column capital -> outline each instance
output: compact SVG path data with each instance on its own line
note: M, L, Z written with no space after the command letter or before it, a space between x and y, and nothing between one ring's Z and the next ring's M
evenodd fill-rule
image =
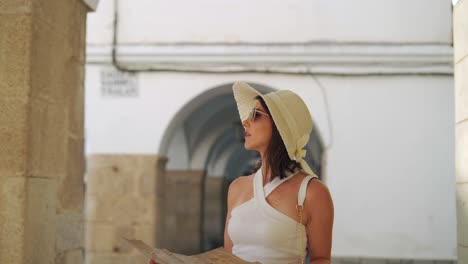
M83 3L88 7L88 11L94 12L95 11L96 11L99 1L100 0L82 0Z

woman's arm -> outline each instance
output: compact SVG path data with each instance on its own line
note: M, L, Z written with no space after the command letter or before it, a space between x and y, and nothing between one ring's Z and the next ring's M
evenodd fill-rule
M233 244L229 236L228 229L230 219L231 215L232 206L234 205L235 200L237 196L236 193L237 187L239 183L240 178L238 178L232 182L229 187L227 201L227 213L225 226L224 235L224 249L231 253L232 253L232 250Z
M306 199L304 205L304 214L307 216L306 229L307 234L310 259L310 263L317 264L327 264L331 263L332 232L334 217L334 208L332 199L329 191L325 184L318 180L312 180L308 185Z

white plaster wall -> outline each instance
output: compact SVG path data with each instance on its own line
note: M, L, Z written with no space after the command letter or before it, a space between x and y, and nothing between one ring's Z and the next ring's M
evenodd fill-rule
M100 45L107 45L111 44L113 35L114 19L114 0L100 0L99 5L96 12L87 14L87 29L86 36L87 46Z
M325 0L287 0L225 1L207 0L193 1L183 0L165 1L143 0L138 1L126 0L119 0L119 42L127 44L136 43L218 42L285 43L320 41L357 42L451 43L451 1L435 0L391 0L360 0L356 1L342 0L329 1ZM89 24L96 27L95 32L88 39L89 43L101 43L106 40L110 43L111 26L113 19L113 0L101 0L97 16L91 15ZM144 30L134 30L139 27Z
M320 78L330 95L330 104L334 135L333 145L328 154L328 184L332 192L335 203L335 220L334 253L346 256L391 256L397 258L456 259L455 187L453 162L454 158L454 144L453 81L451 77L397 77Z
M306 102L324 138L325 145L332 144L327 153L328 165L326 173L335 204L335 221L333 251L334 256L369 256L376 257L454 259L456 249L454 186L454 161L453 94L451 77L408 76L382 77L317 77L328 96L333 132L327 122L324 95L314 79L310 76L265 75L257 74L221 74L213 75L173 73L139 74L140 97L135 98L117 99L100 97L97 77L98 67L88 67L86 82L86 111L87 153L156 153L165 129L177 111L197 95L210 88L237 80L244 80L268 85L274 88L288 88L300 94Z
M287 88L299 93L306 101L326 146L330 146L326 153L328 165L325 173L335 204L335 220L333 250L333 256L352 256L398 258L454 259L456 255L455 194L454 156L453 77L407 76L314 77L305 75L150 73L138 74L139 96L134 98L103 98L100 94L99 79L101 67L109 66L87 64L86 72L86 153L156 154L164 131L179 109L208 89L237 80L259 83L274 88ZM200 1L139 1L119 0L119 44L143 44L185 42L196 43L221 42L284 43L326 41L367 43L372 42L451 44L451 13L450 1L432 0L359 0L271 1L261 0L244 2L204 0ZM88 16L88 46L110 46L112 39L114 0L101 0L97 12ZM327 120L325 93L329 102L331 125Z
M249 74L251 75L231 74L209 75L170 73L160 73L156 74L144 73L138 75L138 82L140 93L137 98L101 98L100 81L100 66L88 66L86 73L86 93L87 153L145 153L154 154L159 148L164 131L179 110L192 99L207 90L222 85L239 80L257 82L278 89L289 89L296 92L306 100L317 126L327 143L329 133L325 110L323 93L312 77L301 78L297 77L283 78L276 76Z

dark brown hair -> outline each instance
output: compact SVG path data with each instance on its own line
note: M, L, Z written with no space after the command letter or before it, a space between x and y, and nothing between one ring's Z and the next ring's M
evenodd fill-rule
M286 178L285 171L294 172L297 168L302 169L300 164L294 160L291 160L289 157L285 146L274 121L271 117L272 127L272 136L269 144L267 148L266 152L263 157L268 165L265 169L265 173L268 174L270 168L271 170L271 176L270 181L279 175L280 179ZM271 116L271 114L265 102L262 97L258 96L254 99L260 100L259 101L267 113ZM262 161L261 161L256 165L255 172L261 167Z

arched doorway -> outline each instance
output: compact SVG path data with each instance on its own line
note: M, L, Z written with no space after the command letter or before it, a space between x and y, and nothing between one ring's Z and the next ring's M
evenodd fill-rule
M159 154L168 157L165 176L164 199L162 211L162 228L164 235L162 246L174 251L187 254L191 254L212 249L223 245L223 236L226 213L227 186L238 177L250 173L259 159L258 153L245 150L243 146L243 131L232 92L232 83L220 85L208 90L194 98L177 113L166 130L160 145ZM308 153L306 158L311 167L317 175L321 175L321 165L323 146L318 129L314 129L309 143L306 147ZM252 85L262 93L276 91L272 87L258 84Z

